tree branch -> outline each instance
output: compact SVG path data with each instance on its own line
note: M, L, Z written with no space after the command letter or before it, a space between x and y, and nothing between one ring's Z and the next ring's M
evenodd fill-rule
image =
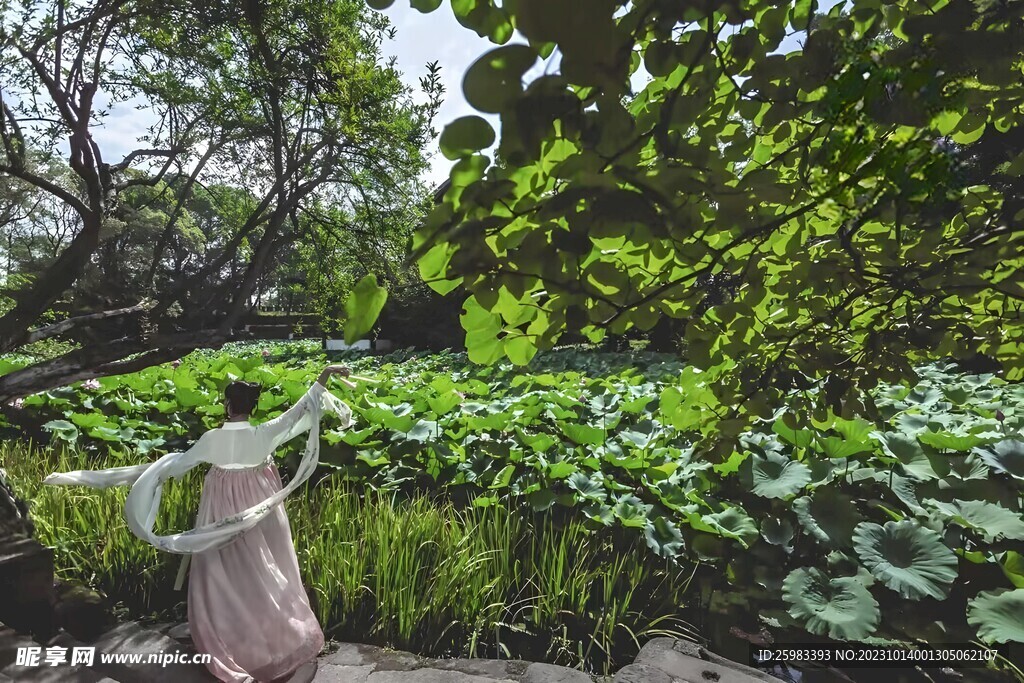
M153 306L152 302L144 301L134 306L88 314L74 317L29 331L24 343L31 343L58 335L76 327L84 325L94 321L129 315L149 310Z

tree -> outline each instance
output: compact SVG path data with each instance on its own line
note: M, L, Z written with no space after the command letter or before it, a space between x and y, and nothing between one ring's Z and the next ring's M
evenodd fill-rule
M506 0L451 3L461 23L503 45L482 56L465 73L464 94L477 110L501 115L500 166L484 154L496 134L480 116L454 120L441 135L442 149L457 159L444 200L419 231L414 255L424 277L442 294L462 285L469 294L462 317L471 359L487 363L504 356L522 364L570 330L583 330L592 339L632 329L649 330L665 317L684 320L687 358L702 374L688 376L694 398L680 407L678 427L699 429L709 436L737 433L751 416L769 416L783 399L812 415L874 411L865 392L879 382L913 379L915 364L928 359L986 354L1013 380L1024 376L1022 347L1024 147L1018 127L1024 114L1024 4L962 0L857 0L820 15L811 0L684 3L661 0ZM542 73L524 84L524 76L542 57L551 60ZM630 87L641 67L649 77L637 93ZM801 42L792 52L779 51L788 36ZM515 26L528 44L507 44Z
M396 196L421 171L439 91L429 91L426 104L415 104L393 64L380 64L380 41L391 30L387 20L355 0L314 0L310 2L197 2L189 0L0 1L0 178L25 186L73 215L73 228L56 253L28 284L8 293L15 304L0 317L0 354L42 338L88 328L96 341L64 355L0 377L0 402L56 385L131 370L178 357L199 345L216 346L231 338L263 275L273 270L284 248L305 239L309 207L335 206L371 213L393 209ZM112 108L141 104L154 122L138 148L114 163L92 134ZM56 179L42 171L42 163L55 164L62 144L69 150L67 173ZM38 322L65 297L60 320L44 326ZM191 221L205 202L207 220ZM130 259L121 249L130 244Z

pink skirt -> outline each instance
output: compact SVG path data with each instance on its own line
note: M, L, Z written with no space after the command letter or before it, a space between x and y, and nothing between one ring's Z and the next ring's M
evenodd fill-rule
M188 591L188 616L192 639L198 651L212 655L208 668L221 682L240 683L251 679L263 683L288 676L305 663L316 658L324 644L324 636L301 582L297 558L287 516L282 504L253 529L222 549L195 554L192 558ZM206 476L198 513L197 525L210 524L254 505L283 488L277 466L269 465L235 470L213 467Z

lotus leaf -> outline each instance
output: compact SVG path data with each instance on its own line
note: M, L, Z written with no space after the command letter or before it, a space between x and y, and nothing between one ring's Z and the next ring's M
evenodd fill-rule
M755 495L767 498L783 499L795 494L811 481L810 468L782 454L768 450L764 455L756 455L745 462L741 469L745 483Z
M996 471L1024 481L1024 440L1016 439L1006 439L992 446L974 449L975 451L987 465Z
M859 640L871 635L877 628L880 617L878 602L856 577L831 578L818 568L799 568L790 573L783 582L783 597L790 606L789 614L804 624L805 628L812 633L842 640Z
M923 597L943 599L948 595L950 585L957 576L957 559L955 553L944 544L939 534L924 527L914 520L905 520L898 522L887 522L884 526L867 522L859 524L854 533L853 545L862 563L880 582L909 599L917 600Z
M1012 590L1007 589L983 592L968 603L968 623L978 629L979 637L986 642L1002 643L1013 642L1024 643L1024 589L1019 588Z
M793 502L793 509L803 529L820 542L834 548L849 547L852 543L854 529L862 517L857 510L851 497L840 493L829 487L822 487L815 490L812 496L799 498Z

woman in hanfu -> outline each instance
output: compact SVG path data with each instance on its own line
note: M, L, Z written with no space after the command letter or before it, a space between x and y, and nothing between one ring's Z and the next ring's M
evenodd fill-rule
M188 618L193 641L198 651L212 656L208 668L219 680L231 683L266 683L286 680L306 664L315 672L315 660L324 644L324 636L302 584L288 519L282 501L311 475L319 461L319 423L324 410L336 413L345 429L351 424L351 412L347 405L327 391L326 384L331 375L349 376L348 368L330 365L301 399L281 416L258 425L248 423L259 399L259 386L234 381L225 391L227 420L221 427L206 432L192 448L182 453L171 453L150 464L106 470L54 473L43 481L47 484L104 487L132 484L125 508L128 527L140 538L165 551L183 554L182 573L189 555L193 555L188 591ZM195 529L162 537L152 533L165 480L180 477L203 462L213 465L206 476ZM307 431L306 446L295 475L285 487L272 458L278 446Z

